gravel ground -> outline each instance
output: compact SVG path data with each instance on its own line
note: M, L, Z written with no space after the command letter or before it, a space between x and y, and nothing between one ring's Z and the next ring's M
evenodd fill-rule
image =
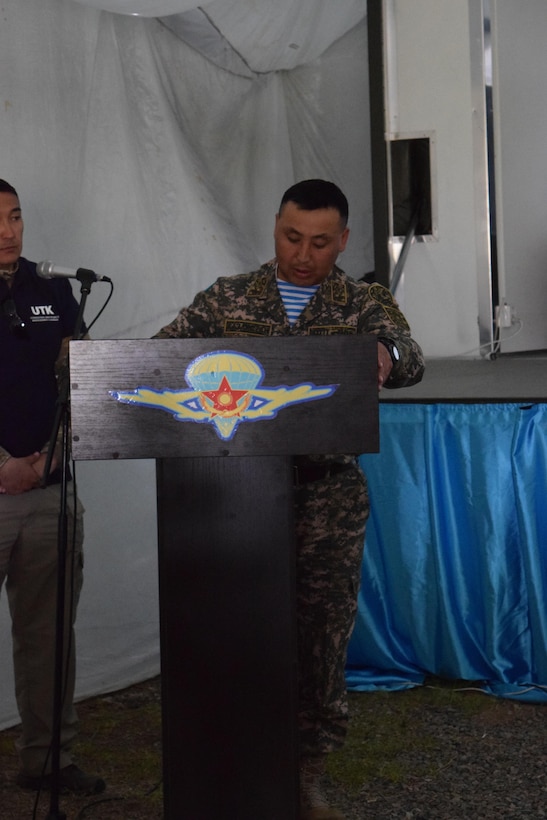
M459 689L450 691L433 687L410 692L351 695L350 702L356 725L351 730L347 748L340 755L341 770L349 759L359 758L359 746L365 744L363 727L368 712L374 725L373 731L381 736L375 770L356 787L355 779L348 790L348 777L335 766L327 788L333 803L344 811L348 820L534 820L547 817L547 749L546 704L517 703ZM366 767L367 753L361 753L361 766ZM381 710L381 721L376 720L376 711ZM382 761L382 747L387 753Z
M330 759L324 788L333 804L338 806L349 820L534 820L547 817L547 736L545 722L547 704L523 703L489 697L448 683L436 684L403 692L350 693L351 728L345 748ZM60 797L60 810L71 820L162 820L159 678L119 692L86 701L78 706L83 729L78 751L80 766L104 776L109 785L106 793L95 798ZM17 729L0 732L0 820L30 820L47 816L49 796L43 795L38 811L33 815L34 796L17 788L12 781L17 767L12 745ZM197 820L181 816L174 820ZM228 817L209 820L239 820Z

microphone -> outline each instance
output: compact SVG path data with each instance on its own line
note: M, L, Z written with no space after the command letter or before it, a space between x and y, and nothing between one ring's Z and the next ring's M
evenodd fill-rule
M110 278L104 275L98 274L93 271L87 269L81 268L76 269L68 268L56 265L50 261L47 260L37 263L37 275L44 279L59 278L69 278L78 279L79 281L86 280L93 282L100 281L112 282Z

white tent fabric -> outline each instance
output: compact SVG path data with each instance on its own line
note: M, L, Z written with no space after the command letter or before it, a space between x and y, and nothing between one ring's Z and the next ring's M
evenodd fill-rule
M283 190L298 179L319 176L337 181L349 196L352 235L341 265L356 278L373 268L370 178L366 9L365 0L284 0L275 4L262 0L217 0L197 8L194 2L129 0L3 0L0 28L0 144L2 148L0 174L18 188L26 221L24 254L33 260L50 259L64 267L89 267L113 279L114 296L92 331L93 338L146 338L174 316L178 308L219 275L246 272L271 257L274 216ZM80 697L124 685L158 671L158 661L154 470L151 462L79 463L80 490L86 509L86 578L78 622L79 661L78 692ZM0 727L15 720L10 663L0 667ZM107 285L95 284L85 310L88 324L104 301ZM9 618L1 596L0 651L10 657Z
M335 3L323 0L278 0L217 0L207 3L198 3L193 0L75 0L82 5L127 15L161 18L170 15L182 17L184 12L195 10L207 17L221 36L225 38L237 52L245 58L254 71L275 71L292 68L317 58L334 42L365 17L367 4L362 0L339 0Z
M195 7L193 0L75 0L83 5L99 9L111 11L116 13L140 16L154 17L179 13Z

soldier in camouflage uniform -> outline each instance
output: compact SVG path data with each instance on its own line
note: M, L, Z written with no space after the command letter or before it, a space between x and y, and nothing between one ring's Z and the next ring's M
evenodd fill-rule
M378 284L367 284L350 279L335 263L348 238L346 197L334 184L321 180L308 180L294 185L284 194L274 230L276 258L252 273L218 279L155 336L159 338L313 335L372 333L378 336L378 387L403 387L420 381L424 368L421 350L409 333L411 329L389 291ZM347 726L347 704L344 668L348 643L355 620L366 522L369 510L365 479L354 455L312 456L294 458L297 549L297 604L299 675L299 734L301 761L301 820L336 820L344 816L327 804L319 789L326 754L343 744ZM292 311L288 301L292 297L300 298L299 307Z

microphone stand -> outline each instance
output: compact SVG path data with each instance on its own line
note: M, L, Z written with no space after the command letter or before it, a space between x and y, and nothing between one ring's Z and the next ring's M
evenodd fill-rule
M70 381L68 373L66 378L60 378L59 392L56 415L41 483L42 487L46 486L52 462L59 429L62 429L62 450L59 521L58 526L58 561L57 584L55 662L53 714L53 730L51 746L52 769L51 774L50 805L46 820L66 820L66 815L59 809L60 777L60 756L63 698L66 565L68 539L67 524L67 498L69 467L69 405ZM76 340L81 339L85 304L93 283L96 279L95 273L80 268L75 275L81 284L81 298L73 335Z

